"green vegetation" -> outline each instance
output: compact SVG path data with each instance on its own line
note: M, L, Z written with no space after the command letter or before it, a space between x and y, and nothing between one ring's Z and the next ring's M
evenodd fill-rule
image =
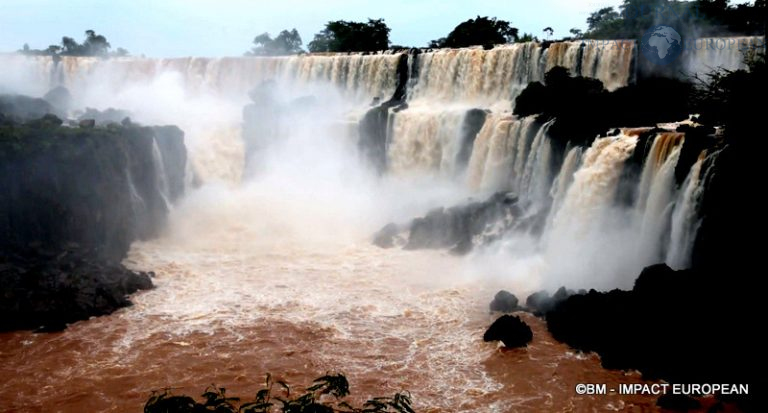
M383 19L368 19L367 23L347 21L341 20L328 22L323 30L315 35L313 40L309 43L308 47L311 52L371 52L389 49L390 44L389 37L390 28L385 24Z
M154 391L144 407L144 413L200 413L205 412L228 413L395 413L414 413L410 396L407 392L397 393L392 397L377 397L365 402L362 407L355 407L343 400L350 394L349 383L343 374L327 374L317 379L301 395L294 395L288 385L282 381L273 381L271 375L267 374L264 388L258 390L254 399L250 401L242 401L236 397L227 397L225 388L209 387L202 395L203 401L199 402L188 396L172 394L170 389Z
M70 37L64 36L59 45L51 45L47 48L43 50L35 49L31 49L28 44L25 44L19 53L31 55L70 56L95 56L99 57L118 56L128 56L128 51L122 48L118 48L112 53L108 52L111 47L105 36L98 34L93 30L85 30L86 38L82 44Z
M588 30L583 37L593 39L614 39L639 37L655 24L669 24L682 33L689 32L697 37L740 34L747 35L759 35L765 33L765 20L766 0L757 0L752 4L746 3L732 6L728 0L705 0L687 1L665 0L624 0L618 11L612 7L602 8L592 13L587 19Z
M753 48L746 51L745 56L745 62L749 70L737 70L733 71L720 68L716 69L702 77L697 75L692 76L696 86L690 100L695 112L700 114L700 121L715 125L724 125L727 132L737 130L742 133L731 133L733 140L744 139L751 139L756 131L747 130L754 125L755 119L761 118L761 110L763 106L759 103L763 98L755 96L755 91L765 90L768 73L765 57L765 50L761 48Z
M519 37L517 41L521 43L532 42L537 42L539 41L538 37L537 37L532 34L528 33L524 33L523 35Z
M474 19L470 19L461 23L452 30L446 37L431 41L428 47L439 48L445 47L456 48L481 45L486 49L490 49L495 45L513 42L518 40L518 29L511 26L510 22L494 18L482 17L478 16Z
M289 31L285 30L281 31L279 35L274 39L266 32L258 36L253 40L254 46L250 51L245 53L246 56L280 56L297 54L305 52L302 48L302 40L297 30L295 28Z

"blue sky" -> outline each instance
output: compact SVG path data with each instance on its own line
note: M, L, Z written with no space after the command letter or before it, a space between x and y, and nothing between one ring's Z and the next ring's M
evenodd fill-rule
M393 43L408 46L425 46L428 41L444 36L460 22L477 15L493 16L510 21L523 32L530 32L542 38L543 27L552 26L556 37L566 36L571 27L586 28L585 21L590 12L605 6L617 6L621 0L381 0L377 1L325 0L314 1L298 0L103 0L0 0L0 52L17 50L26 42L33 48L44 48L59 41L64 34L82 41L85 29L92 29L108 38L113 47L124 47L133 54L157 57L198 56L238 56L250 48L252 40L258 34L268 32L274 35L284 28L297 28L306 45L328 20L360 20L383 17L391 29L390 38Z

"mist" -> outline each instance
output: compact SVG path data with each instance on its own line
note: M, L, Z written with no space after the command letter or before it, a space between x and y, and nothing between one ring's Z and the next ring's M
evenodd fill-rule
M224 59L64 58L57 66L42 57L33 59L11 58L1 86L14 92L40 95L50 79L71 89L74 108L125 109L136 123L178 125L184 132L188 151L187 196L173 207L164 239L205 249L232 248L239 250L301 248L326 250L369 242L375 232L390 221L403 225L437 207L446 207L484 199L496 191L516 192L527 215L546 223L539 233L513 228L490 243L478 243L474 252L462 259L473 277L493 283L519 282L525 292L562 286L609 288L630 286L634 276L643 266L665 259L656 253L668 242L671 211L657 223L643 222L646 198L653 196L652 184L662 198L656 202L664 210L681 193L670 180L652 183L656 166L649 165L647 182L619 182L623 166L637 144L637 136L607 137L573 155L571 165L556 164L563 157L546 137L546 126L512 116L502 88L518 93L526 82L542 78L538 63L524 60L530 55L553 64L581 65L567 48L542 51L523 44L491 51L465 50L454 56L438 51L418 57L393 54ZM419 69L408 97L409 108L389 113L386 150L388 171L381 175L360 155L358 124L375 98L386 100L395 92L398 61L406 58ZM457 164L467 120L463 114L479 105L489 112L472 142L466 165ZM618 87L630 79L607 70L615 61L627 65L621 50L602 56L592 73ZM615 200L620 185L645 186L642 205L617 206ZM477 66L485 56L500 65L504 56L519 68ZM247 136L248 109L256 113L255 136ZM444 80L448 66L464 75ZM677 225L690 227L691 216ZM637 232L652 231L641 240ZM655 218L662 210L648 213Z

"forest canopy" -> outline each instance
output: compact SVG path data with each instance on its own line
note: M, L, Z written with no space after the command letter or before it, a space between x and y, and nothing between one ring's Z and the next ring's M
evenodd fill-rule
M107 40L105 36L98 34L93 30L90 29L85 31L85 38L83 43L78 43L73 37L64 36L59 44L50 45L45 49L31 49L27 43L19 52L24 54L33 55L68 56L93 56L97 57L118 56L128 56L128 51L122 48L117 48L114 53L110 53L111 44Z
M370 52L384 50L388 49L390 44L389 37L390 29L386 24L383 19L369 19L366 23L340 20L328 22L323 30L316 34L308 46L311 52Z
M495 45L513 42L518 40L518 29L512 26L510 22L503 20L499 20L495 17L491 18L478 16L474 19L470 19L459 24L445 37L434 40L429 43L429 47L438 48L446 47L455 48L474 46L482 46L486 49L490 49Z

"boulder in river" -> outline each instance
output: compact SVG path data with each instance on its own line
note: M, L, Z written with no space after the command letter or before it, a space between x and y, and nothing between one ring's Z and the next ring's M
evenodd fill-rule
M529 326L518 317L509 315L503 315L496 320L488 329L483 336L484 341L502 341L507 348L525 347L532 339L533 333Z
M493 300L490 304L490 311L502 312L507 313L515 311L519 309L518 305L518 301L517 297L513 294L505 290L500 290L495 296Z

